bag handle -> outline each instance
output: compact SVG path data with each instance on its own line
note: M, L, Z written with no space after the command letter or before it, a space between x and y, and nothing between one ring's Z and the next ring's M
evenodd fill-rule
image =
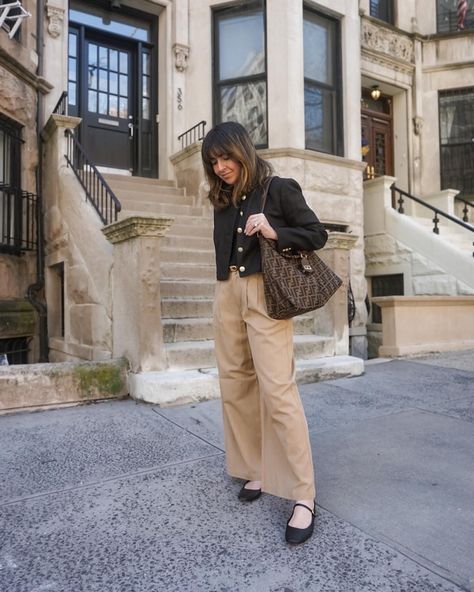
M261 213L263 213L267 198L270 186L271 183L274 177L273 176L269 176L265 181L264 187L263 188L261 204Z

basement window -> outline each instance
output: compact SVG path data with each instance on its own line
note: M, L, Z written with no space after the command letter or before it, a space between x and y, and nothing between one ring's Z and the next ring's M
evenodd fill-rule
M404 280L403 273L399 274L395 274L375 276L371 278L372 297L387 296L404 295ZM372 323L382 323L381 308L376 304L372 302Z

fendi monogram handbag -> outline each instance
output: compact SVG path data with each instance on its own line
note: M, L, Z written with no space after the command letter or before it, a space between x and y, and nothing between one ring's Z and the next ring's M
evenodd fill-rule
M276 241L268 239L259 234L265 298L268 315L275 319L287 319L322 307L334 294L342 284L342 280L319 258L315 251L310 252L302 251L293 254L281 253L276 250ZM270 177L263 192L261 210L263 212L271 179Z

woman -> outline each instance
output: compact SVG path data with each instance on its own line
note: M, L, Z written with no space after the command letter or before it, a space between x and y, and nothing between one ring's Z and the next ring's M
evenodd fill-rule
M255 501L264 492L296 501L286 528L286 541L293 544L305 542L313 532L315 512L315 491L311 451L306 420L295 381L293 349L293 328L291 320L274 320L268 316L265 305L258 234L276 241L278 250L315 250L325 245L327 234L315 214L307 205L298 184L294 180L275 177L271 179L265 210L261 212L262 191L272 172L271 165L259 157L246 130L239 123L227 122L215 126L205 137L202 147L202 159L210 188L209 199L214 208L214 241L216 253L217 279L214 313L215 344L222 403L227 466L229 475L245 480L238 496L241 501Z

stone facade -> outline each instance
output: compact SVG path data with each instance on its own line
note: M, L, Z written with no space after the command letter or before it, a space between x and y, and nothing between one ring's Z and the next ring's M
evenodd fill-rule
M366 298L370 293L370 276L404 268L408 294L471 294L470 284L445 274L443 268L402 241L385 234L367 234L365 220L366 208L361 157L361 90L377 85L391 101L393 120L393 175L399 187L422 197L439 196L441 189L438 91L474 85L474 36L472 31L436 36L435 0L395 0L395 24L385 23L370 16L370 0L350 1L310 0L304 6L341 22L339 44L341 63L341 152L339 156L305 149L305 124L303 2L292 0L266 1L266 75L268 146L260 154L274 165L276 174L297 178L309 203L323 221L345 231L350 240L347 272L355 303L355 315L349 331L363 357L367 316ZM111 292L115 249L100 232L101 222L78 198L78 183L64 162L64 143L60 135L66 127L73 127L80 122L49 117L62 91L68 87L68 0L46 1L40 19L44 40L42 58L36 47L36 1L23 2L33 16L23 23L20 41L11 39L0 29L0 112L23 125L22 188L36 191L35 173L39 162L37 131L43 131L44 152L43 189L45 199L46 299L50 310L49 325L53 360L111 358L115 323ZM213 42L213 10L232 5L226 0L124 0L122 10L137 9L156 17L157 62L151 75L159 80L156 97L158 169L160 178L174 180L193 197L195 206L205 204L206 187L200 160L199 142L183 149L177 137L203 119L210 128L214 115L213 65L215 61ZM35 278L32 260L0 255L0 268L7 279L0 288L2 298L21 297ZM63 265L65 274L65 327L59 327L58 271ZM36 129L38 105L41 130Z

